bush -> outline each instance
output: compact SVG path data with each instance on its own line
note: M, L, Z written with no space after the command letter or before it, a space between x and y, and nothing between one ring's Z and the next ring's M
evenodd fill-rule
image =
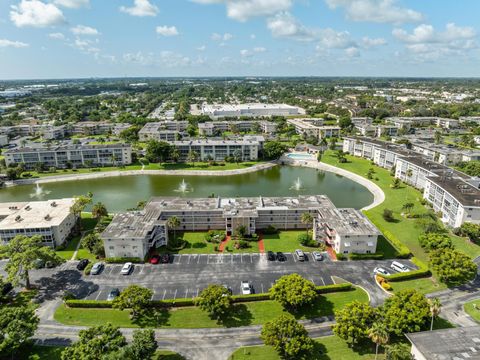
M335 292L350 291L353 289L353 285L350 283L341 283L339 284L328 285L322 286L318 286L316 287L316 291L318 294L335 293Z
M317 242L313 240L312 236L310 234L304 233L302 233L298 235L298 238L297 238L301 245L311 247L313 247L317 245Z
M136 263L143 263L145 262L141 259L137 257L127 257L123 258L119 257L114 257L110 258L106 258L105 261L107 263L116 264L129 262Z
M384 209L382 215L383 219L388 222L393 222L395 219L393 213L393 211L389 209Z
M205 235L205 241L212 243L219 243L224 240L226 236L225 231L217 230L209 230Z
M270 235L270 234L274 234L278 233L278 231L274 226L270 225L267 228L263 229L263 234Z
M232 302L235 303L249 302L260 301L270 300L270 294L268 293L258 293L260 294L242 295L236 295L232 296Z
M347 260L347 256L341 253L336 253L336 256L337 260L342 261Z
M66 300L65 302L66 306L73 308L112 308L112 302L107 301L93 300L75 300L71 299L73 300Z
M384 258L384 254L382 252L378 252L376 253L366 254L362 254L352 253L348 256L350 260L379 260Z
M392 289L391 285L387 282L383 282L381 285L383 289L387 291L391 291Z
M86 275L90 275L91 270L93 266L93 263L91 262L89 263L88 263L84 270L84 274Z
M251 246L248 241L244 240L237 240L239 241L235 241L235 248L239 249L243 249L250 248Z

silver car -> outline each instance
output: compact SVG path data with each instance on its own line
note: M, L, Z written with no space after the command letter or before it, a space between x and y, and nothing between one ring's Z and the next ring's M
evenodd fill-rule
M94 264L90 272L91 275L97 275L103 270L104 266L105 265L101 262L99 262Z
M312 252L312 256L315 261L323 261L324 257L323 254L317 251L313 251L315 252Z

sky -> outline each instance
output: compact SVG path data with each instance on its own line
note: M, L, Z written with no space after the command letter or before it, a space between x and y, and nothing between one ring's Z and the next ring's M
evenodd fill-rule
M400 77L480 77L479 20L480 0L4 0L0 0L0 79L87 78L93 77L248 76L377 76Z

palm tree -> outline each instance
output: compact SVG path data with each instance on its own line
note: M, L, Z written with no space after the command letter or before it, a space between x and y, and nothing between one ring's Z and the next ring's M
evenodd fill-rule
M405 203L402 207L402 211L403 210L405 211L407 215L409 215L411 211L414 207L414 203L410 202Z
M102 218L103 217L108 216L108 211L106 207L102 202L97 202L99 203L94 204L92 208L92 216L96 219Z
M198 153L196 151L192 150L190 150L187 157L187 161L192 162L192 165L195 166L195 163L198 158Z
M167 221L167 227L172 229L174 234L174 242L176 239L176 228L180 226L180 220L175 216L171 216Z
M368 334L369 338L374 342L376 346L375 359L376 360L378 356L378 352L380 345L384 345L388 343L389 339L389 335L387 330L384 324L382 323L374 323L370 329L369 328Z
M313 216L308 212L303 212L301 216L301 223L306 225L307 234L308 236L309 226L309 225L313 223Z
M442 141L442 133L440 131L436 131L434 135L435 144L440 144Z
M180 157L180 152L179 150L175 145L172 150L171 157L174 163L177 163L179 161Z
M433 326L434 318L438 316L440 314L441 310L441 306L442 306L440 301L438 298L434 298L432 299L428 299L429 305L430 305L431 321L430 331L434 330L433 329Z

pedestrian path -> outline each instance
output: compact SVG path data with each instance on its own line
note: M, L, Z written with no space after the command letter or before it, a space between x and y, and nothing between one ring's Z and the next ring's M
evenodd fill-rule
M219 252L224 252L225 249L227 245L230 241L231 240L231 236L229 235L227 235L225 239L220 243L219 248Z

